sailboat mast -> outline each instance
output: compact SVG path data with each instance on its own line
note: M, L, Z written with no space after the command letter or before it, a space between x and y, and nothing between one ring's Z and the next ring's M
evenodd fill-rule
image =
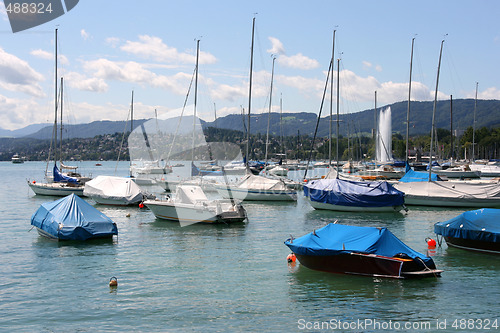
M329 132L329 160L328 167L331 168L332 160L332 131L333 109L333 73L330 78L330 111ZM335 42L335 38L336 30L334 30L333 33L332 53L331 60L332 64L333 64L334 58Z
M276 57L273 56L272 69L271 81L270 88L269 104L268 113L267 132L266 137L265 158L265 165L267 168L268 156L269 137L270 123L272 105L273 82L274 74L274 68Z
M337 135L336 144L336 177L338 180L339 176L339 80L340 66L339 68L340 59L337 59L337 120L336 137ZM333 66L332 68L332 75L333 73Z
M249 156L250 134L250 125L251 103L252 82L253 64L253 56L254 40L255 18L254 16L253 21L252 28L251 49L250 67L249 80L249 99L248 103L247 130L247 134L246 155L246 166L248 167L249 160Z
M375 91L374 94L374 135L373 133L374 143L375 161L376 161L378 153L378 134L377 115L377 91Z
M60 126L60 157L60 161L61 171L63 167L63 158L62 154L63 150L63 135L62 137L63 129L63 77L61 77L60 97Z
M409 83L408 100L407 110L406 129L406 161L408 164L409 156L409 134L410 114L410 108L411 94L412 74L413 53L414 47L414 42L415 38L412 38L411 56L410 65Z
M130 131L132 134L133 128L133 110L134 100L133 102L134 96L134 92L132 89L131 102L131 109L130 107L131 113L131 124Z
M432 167L433 144L434 143L435 121L435 117L437 102L438 87L441 61L444 41L445 40L442 40L441 45L439 58L436 83L435 91L435 95L433 107L432 121L431 138L430 147L429 166L428 181L431 181Z
M475 138L476 120L477 101L478 83L477 81L476 83L475 100L474 104L474 108L473 125L473 135L472 154L472 160L474 163L475 157Z
M450 150L451 148L450 157L452 161L453 159L454 155L454 151L453 134L453 114L452 109L453 111L452 104L452 95L450 95Z
M57 57L58 59L57 49L57 45L58 41L57 36L58 30L56 27L55 32L55 95L54 99L55 105L54 136L54 162L57 161L57 121L58 95L58 71L57 73L58 66Z
M192 147L192 158L191 160L193 164L194 162L194 156L195 136L196 117L197 115L197 99L198 79L198 74L199 54L199 46L200 40L197 40L197 52L196 56L195 75L195 84L194 101L193 122L193 126Z

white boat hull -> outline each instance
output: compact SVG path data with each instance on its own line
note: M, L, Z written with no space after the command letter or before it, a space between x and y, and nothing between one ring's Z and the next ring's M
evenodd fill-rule
M79 196L83 196L84 186L69 186L64 183L34 183L28 181L29 186L36 195L59 196L66 196L72 194L72 193Z
M217 191L223 198L228 199L232 198L243 201L297 201L297 195L296 191L292 190L255 190L243 189L232 186L227 187L223 186L217 186Z
M394 187L405 193L405 204L410 205L432 206L441 207L478 207L483 208L500 207L500 186L495 183L463 183L447 181L437 181L435 182L424 182L400 183L394 184Z
M230 202L225 202L218 206L216 205L198 205L178 203L171 201L147 200L144 203L153 213L157 218L173 221L177 221L183 224L206 223L221 223L242 222L246 217L246 213L242 207L238 205L233 206Z

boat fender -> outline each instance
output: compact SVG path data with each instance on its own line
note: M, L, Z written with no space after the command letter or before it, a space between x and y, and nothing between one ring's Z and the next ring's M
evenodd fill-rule
M142 202L140 203L139 204L139 208L144 208L144 204Z
M290 253L287 257L287 262L290 263L294 263L296 260L296 255L294 253Z
M113 276L113 277L110 278L109 285L110 287L114 287L116 288L118 284L117 282L117 278Z

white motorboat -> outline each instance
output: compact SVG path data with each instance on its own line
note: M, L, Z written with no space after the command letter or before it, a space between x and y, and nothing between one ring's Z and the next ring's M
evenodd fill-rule
M273 179L257 175L247 174L238 184L221 184L216 186L216 189L223 198L232 198L240 200L253 201L297 201L297 191L289 188L283 180L279 179Z
M164 200L147 200L143 202L153 213L157 218L162 219L180 222L182 226L198 223L222 223L227 224L237 222L243 222L246 218L246 211L240 203L234 200L225 200L221 199L209 200L200 186L190 185L178 185L174 196L169 196Z

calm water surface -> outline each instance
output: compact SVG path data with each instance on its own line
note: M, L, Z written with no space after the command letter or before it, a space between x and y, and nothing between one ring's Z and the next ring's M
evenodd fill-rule
M0 191L0 223L1 231L0 254L0 332L84 332L107 331L172 332L184 331L227 332L254 331L268 332L295 331L395 331L396 325L408 323L425 327L415 331L436 331L439 322L442 331L455 332L461 329L452 326L455 320L499 320L500 270L500 256L482 255L442 246L431 253L437 266L445 271L440 279L399 280L329 274L313 271L297 264L291 267L285 260L290 250L282 243L291 235L298 237L335 220L345 224L364 226L386 226L409 246L420 252L427 253L426 237L433 237L434 222L446 220L465 211L458 209L411 208L407 214L386 214L338 213L313 210L301 196L297 203L245 203L249 218L248 223L228 226L194 225L182 228L176 223L159 221L148 209L95 206L118 223L119 237L110 242L75 244L59 243L42 238L30 227L30 217L42 203L58 198L35 196L25 183L28 178L41 180L46 163L30 162L19 165L2 162L0 168L4 183ZM87 161L81 165L83 173L114 175L116 162L104 162L101 168ZM339 329L338 321L348 323L374 323L370 326ZM127 176L128 163L120 163L116 175ZM118 288L110 290L108 283L112 275L118 278ZM480 331L477 322L466 331Z

